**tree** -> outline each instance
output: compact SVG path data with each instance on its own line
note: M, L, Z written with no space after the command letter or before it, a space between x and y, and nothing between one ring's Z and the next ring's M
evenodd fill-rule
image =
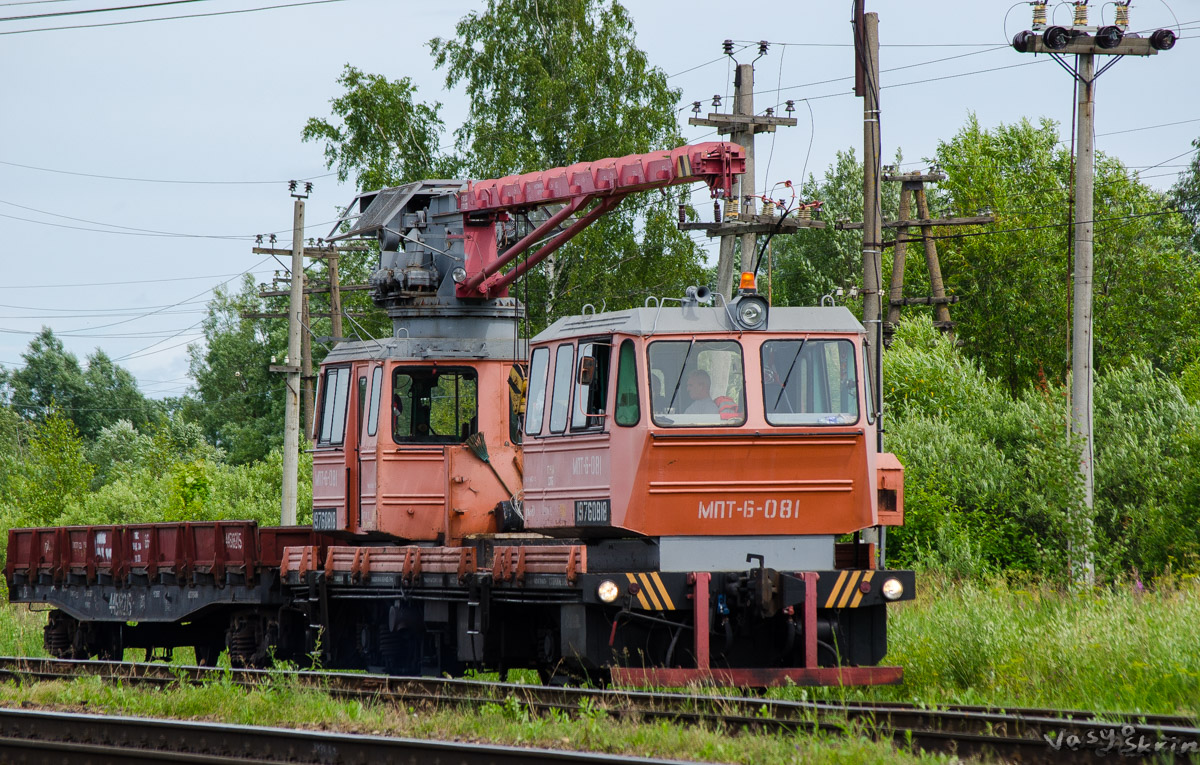
M1001 378L1013 391L1041 379L1064 380L1070 358L1071 258L1071 159L1052 120L1022 121L985 131L973 115L955 137L938 144L936 160L950 175L941 185L938 201L949 215L974 216L982 208L992 208L998 219L992 227L974 230L937 230L942 268L948 292L963 299L954 309L957 336L990 375ZM1122 365L1143 356L1162 369L1177 374L1200 347L1193 328L1200 319L1200 263L1186 244L1187 230L1179 215L1170 214L1168 197L1144 184L1117 160L1098 153L1095 177L1095 367ZM924 269L915 264L905 281L914 291L928 289Z
M863 207L863 166L852 149L837 152L834 162L819 180L810 175L798 188L800 201L822 201L821 216L828 224L825 229L803 230L794 235L774 237L771 241L772 259L770 271L765 259L759 273L769 275L775 304L784 305L818 305L822 297L842 288L861 286L863 278L861 231L839 230L832 225L839 220L861 220ZM882 214L885 219L896 216L900 190L897 184L884 184L882 190ZM862 300L845 300L858 308ZM885 285L889 263L885 253ZM898 153L895 162L902 160Z
M367 74L348 64L337 81L346 92L331 101L335 122L317 118L309 119L302 133L303 141L323 141L327 167L337 167L338 181L345 182L353 174L356 187L361 190L379 189L425 178L453 177L456 172L454 160L440 152L438 145L444 126L439 114L441 103L428 104L414 101L417 89L407 77L392 81L375 74Z
M0 372L0 386L9 405L30 419L41 421L54 409L71 419L84 439L93 439L109 424L124 419L141 429L158 420L160 413L156 405L141 393L132 374L116 364L101 349L87 357L87 371L81 368L75 355L65 350L63 343L49 328L43 328L23 355L25 366L18 370Z
M1191 225L1192 231L1192 246L1194 250L1200 250L1200 137L1193 140L1192 145L1194 149L1187 168L1179 177L1171 192L1172 198L1178 210L1184 215Z
M283 443L284 379L269 371L272 355L285 353L287 345L285 327L242 317L242 313L262 310L264 306L251 279L247 276L238 295L219 287L215 292L203 324L205 344L189 346L191 376L196 382L197 398L184 408L187 417L198 423L211 443L226 451L229 461L236 464L260 460L273 448Z
M458 22L454 39L436 38L429 43L437 67L445 70L447 87L463 84L470 102L471 119L456 131L457 147L467 171L478 177L491 178L681 145L675 107L681 94L668 86L666 76L637 46L631 18L620 2L596 0L489 0L485 10L468 14ZM703 279L700 251L674 224L677 205L687 200L682 190L663 195L644 195L631 199L558 251L546 267L515 286L515 293L527 300L535 327L557 316L578 311L586 302L613 308L640 305L647 294L680 293L686 285Z

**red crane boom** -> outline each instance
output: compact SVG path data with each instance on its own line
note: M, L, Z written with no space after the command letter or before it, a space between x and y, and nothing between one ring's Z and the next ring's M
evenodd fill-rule
M464 217L465 277L457 284L456 293L461 298L497 297L511 283L600 217L614 209L630 193L701 181L707 184L713 197L732 197L733 177L745 172L745 153L741 146L726 142L707 142L669 150L601 160L469 184L467 190L459 194L458 206ZM502 214L559 203L565 206L504 253L497 253L495 224ZM593 207L513 269L505 273L500 271L572 216L594 203Z

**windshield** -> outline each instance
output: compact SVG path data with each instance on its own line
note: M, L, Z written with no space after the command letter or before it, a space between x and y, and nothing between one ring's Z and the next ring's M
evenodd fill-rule
M742 353L741 345L734 341L716 341L680 340L652 342L649 347L649 378L653 420L656 425L684 427L736 426L745 423L745 398Z
M763 390L766 419L771 425L819 425L856 423L859 417L859 397L855 348L850 340L795 339L768 341L762 345Z

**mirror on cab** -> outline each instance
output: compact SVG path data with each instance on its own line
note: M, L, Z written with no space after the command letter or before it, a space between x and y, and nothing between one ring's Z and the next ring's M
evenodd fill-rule
M578 377L578 384L584 386L590 386L594 378L597 368L597 361L595 357L589 356L585 356L580 359Z

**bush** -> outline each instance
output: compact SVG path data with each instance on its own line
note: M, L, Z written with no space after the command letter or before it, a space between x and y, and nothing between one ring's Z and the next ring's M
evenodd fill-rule
M1046 384L1012 396L1000 382L989 378L934 328L928 316L902 322L885 357L888 448L899 456L906 469L906 525L891 532L889 548L893 563L938 568L963 576L1001 569L1062 575L1068 572L1070 541L1087 539L1068 519L1084 517L1077 444L1069 435L1066 390ZM1195 570L1200 563L1200 478L1195 465L1200 450L1200 405L1186 400L1178 384L1142 360L1125 367L1105 371L1095 385L1095 550L1101 571L1111 576L1134 569L1153 574L1173 568Z

